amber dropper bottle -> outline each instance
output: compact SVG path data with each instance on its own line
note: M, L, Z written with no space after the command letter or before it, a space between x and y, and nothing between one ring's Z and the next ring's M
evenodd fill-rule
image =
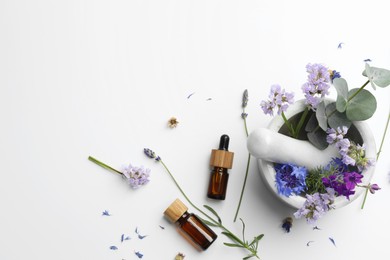
M164 214L170 221L177 224L181 232L189 241L192 244L198 249L205 250L217 239L217 235L193 213L188 213L188 209L183 202L177 199L165 210Z
M212 168L209 184L207 196L213 199L224 200L226 196L227 187L229 175L227 170L232 168L234 153L228 151L229 141L230 140L228 135L222 135L220 139L219 148L218 150L214 149L212 151L210 160L210 164Z

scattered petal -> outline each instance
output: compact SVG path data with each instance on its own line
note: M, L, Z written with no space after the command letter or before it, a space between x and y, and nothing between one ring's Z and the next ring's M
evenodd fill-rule
M321 230L318 226L314 226L313 229L314 230Z
M309 245L315 241L308 241L306 245L309 246L311 246Z
M102 216L111 216L110 213L106 210L105 210L102 212Z
M147 235L143 235L139 234L138 229L136 226L135 232L138 236L139 239L145 239L143 238L147 237Z
M179 122L176 117L171 117L168 121L168 126L171 128L176 128L179 123Z
M343 44L345 43L341 42L339 43L337 48L340 49L341 49Z
M290 217L288 217L284 219L282 224L282 228L288 233L289 233L291 228L292 228L293 224L291 223L293 223L293 219Z
M206 101L211 101L212 99L213 98L210 98L206 99Z
M166 228L160 225L159 226L160 228L164 230Z
M125 240L129 240L132 239L128 236L125 236L123 233L121 236L121 242L124 242Z
M178 253L175 258L175 260L183 260L185 257L186 256L182 253Z
M110 249L113 250L117 250L119 249L115 246L110 246Z
M364 62L371 62L373 60L369 59L365 59Z
M143 256L144 255L139 252L135 252L135 255L139 258L141 259Z
M194 96L195 92L192 93L187 96L187 99L189 99L193 94Z
M329 239L332 243L335 247L336 245L336 244L333 238L331 237L329 237Z

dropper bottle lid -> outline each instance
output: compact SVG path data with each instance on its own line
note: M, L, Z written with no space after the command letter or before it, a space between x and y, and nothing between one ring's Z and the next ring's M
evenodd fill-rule
M214 167L220 167L230 169L232 168L234 153L228 151L229 143L230 139L228 135L225 134L221 136L218 150L214 149L212 151L210 161L210 165Z

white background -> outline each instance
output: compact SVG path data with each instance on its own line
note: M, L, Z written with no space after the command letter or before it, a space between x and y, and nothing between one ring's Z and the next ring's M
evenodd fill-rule
M138 259L134 252L144 253L143 259L173 259L177 252L186 253L186 259L241 259L247 254L244 250L224 247L228 239L221 235L206 252L198 252L176 232L175 228L161 214L176 197L183 198L161 165L143 156L143 147L149 147L161 156L184 189L197 205L209 204L218 211L227 227L240 235L241 223L233 221L245 171L247 154L241 110L241 99L244 88L249 90L248 125L250 130L267 125L271 118L263 114L259 105L261 100L266 98L271 84L279 83L299 99L303 97L300 88L306 79L306 63L322 63L341 72L351 87L360 87L366 80L360 75L364 68L364 59L372 59L371 66L390 68L389 1L262 1L115 0L111 1L94 0L52 1L0 0L0 177L0 260L35 259ZM274 198L263 186L254 159L251 164L248 183L240 213L246 224L248 239L260 233L266 234L258 247L261 259L383 259L388 256L389 214L390 210L389 155L390 146L387 138L373 181L381 186L383 190L368 198L365 210L360 210L362 197L346 207L330 213L318 222L319 230L314 230L302 220L295 220L291 233L287 234L280 228L281 220L295 212ZM236 153L231 172L226 201L213 201L206 199L209 170L208 163L211 149L217 148L220 135L225 133L231 136L230 150ZM127 163L152 169L151 182L138 190L130 189L120 177L86 160L89 154L119 169ZM368 120L379 147L389 107L389 89L376 89L378 108L374 117ZM172 115L181 122L176 129L168 129L167 122ZM136 228L147 238L139 240L134 232ZM121 234L129 235L131 240L120 243ZM107 209L113 216L105 217L100 214ZM113 245L119 247L115 252L108 248ZM334 238L336 247L328 240Z

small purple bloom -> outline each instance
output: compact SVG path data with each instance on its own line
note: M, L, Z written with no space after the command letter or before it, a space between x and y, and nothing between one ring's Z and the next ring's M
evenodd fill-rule
M381 189L379 186L380 185L375 184L371 184L370 186L369 184L369 191L373 194L377 191Z
M274 168L276 172L276 184L278 191L278 193L287 197L291 196L293 194L298 195L302 193L306 189L306 185L305 180L307 174L307 170L305 167L301 167L291 164L276 164Z
M273 116L274 109L278 108L277 114L279 115L287 110L288 106L294 102L294 94L292 93L285 92L284 88L283 90L282 90L280 85L273 85L272 84L271 89L269 96L269 100L265 101L265 100L261 101L260 105L264 113Z
M304 204L299 210L293 214L297 218L305 217L308 224L314 224L317 220L328 212L332 207L332 203L333 205L335 192L332 188L326 188L327 193L322 193L306 194L306 200Z
M144 166L139 167L135 167L131 165L128 165L130 166L124 168L122 172L124 177L127 181L131 187L135 189L142 185L149 183L150 169L146 168L142 167Z
M155 154L156 153L151 150L152 149L145 148L144 149L145 156L146 154L149 158L154 159L157 161L161 160L161 158Z
M329 70L324 66L320 64L308 64L306 67L307 72L309 73L307 81L302 87L302 89L305 95L306 100L306 104L314 111L315 111L318 105L322 100L324 96L329 94L330 85L328 84L331 80Z
M328 128L326 132L327 134L327 139L326 139L329 144L333 144L338 142L344 139L344 137L347 133L348 132L348 128L345 126L340 127L342 128L338 127L337 128L336 130L332 128Z
M341 78L341 77L340 73L335 70L334 70L330 72L331 81L333 84L333 80L337 78Z
M284 219L282 224L282 228L288 233L289 233L292 227L293 219L290 217L288 217Z

